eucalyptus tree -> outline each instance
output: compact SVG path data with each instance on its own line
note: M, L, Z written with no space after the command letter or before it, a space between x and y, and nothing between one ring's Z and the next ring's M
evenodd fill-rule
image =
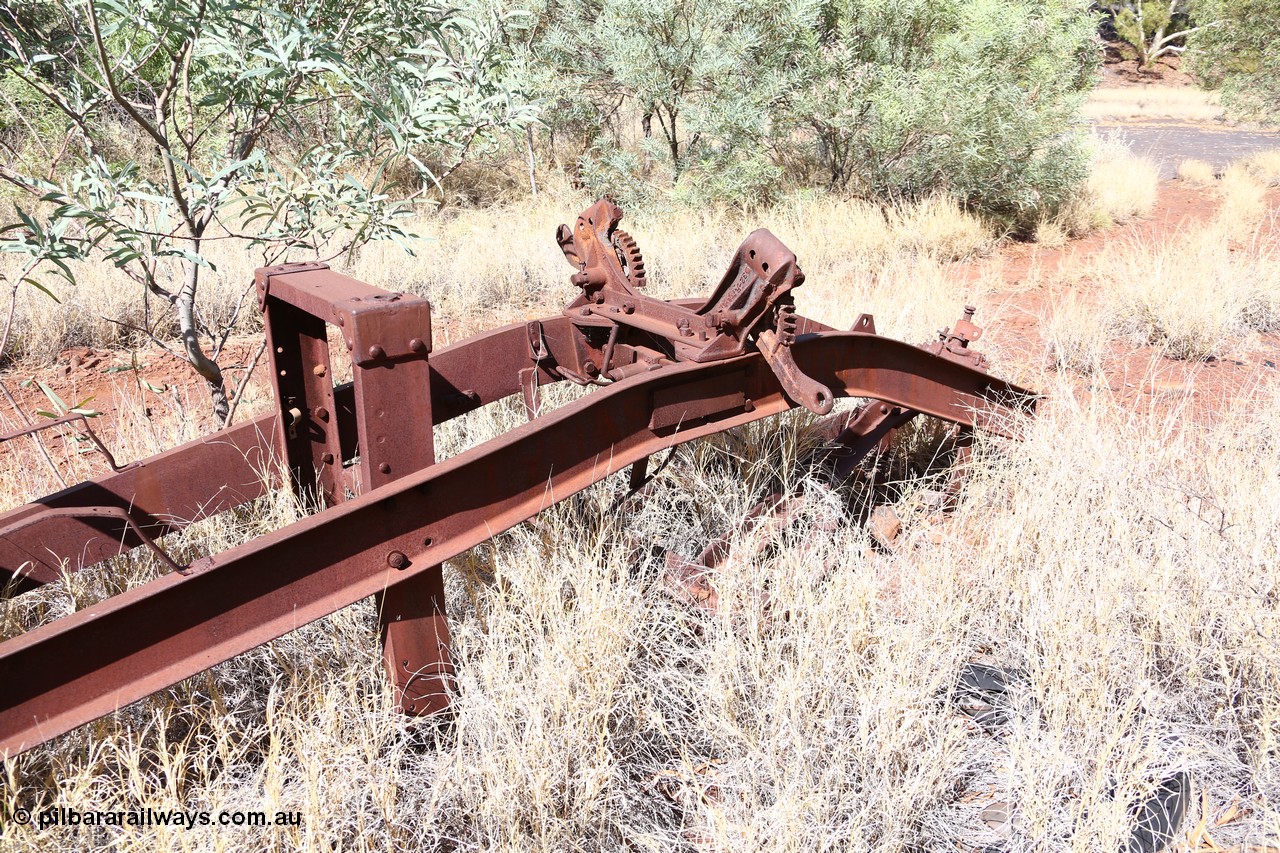
M1143 68L1167 55L1179 55L1186 49L1188 38L1215 24L1211 19L1205 19L1205 23L1196 23L1192 18L1190 4L1187 0L1108 0L1101 5L1111 13L1116 34L1134 49L1139 68ZM1196 11L1202 13L1207 10L1202 8Z
M411 205L465 158L477 143L529 122L534 112L505 86L497 16L468 19L437 0L409 3L394 0L58 0L52 2L0 1L0 80L42 104L57 120L24 126L54 161L41 169L25 168L17 156L0 165L0 178L31 198L1 234L3 250L26 254L25 280L40 286L35 273L41 264L74 283L72 261L93 258L112 263L139 285L143 300L160 300L176 317L184 357L208 384L217 418L226 420L229 396L217 358L235 320L219 329L203 318L198 297L201 276L217 273L205 254L210 241L231 240L262 249L264 262L337 255L371 239L407 240L404 216ZM111 142L123 132L139 144L123 154ZM408 175L417 187L397 186Z

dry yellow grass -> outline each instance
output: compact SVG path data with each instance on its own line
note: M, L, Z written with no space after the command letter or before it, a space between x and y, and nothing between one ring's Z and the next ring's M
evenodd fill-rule
M1073 265L1063 272L1067 278L1080 273L1093 292L1087 297L1070 292L1054 301L1041 322L1052 366L1088 373L1098 367L1108 340L1123 338L1138 346L1155 345L1173 358L1198 359L1224 354L1248 336L1280 330L1280 219L1266 204L1266 186L1257 178L1257 171L1240 162L1228 167L1206 200L1219 206L1210 221L1188 226L1163 237L1140 237L1117 243L1080 265Z
M1233 163L1223 172L1220 184L1221 204L1215 218L1215 225L1229 236L1238 240L1249 239L1256 231L1259 225L1267 215L1266 193L1267 189L1266 183L1258 179L1257 174L1244 163Z
M1196 187L1206 187L1212 185L1216 177L1213 166L1205 161L1194 159L1187 159L1180 162L1177 168L1177 175L1179 180Z
M993 801L1015 804L1008 849L1109 850L1122 846L1133 805L1171 772L1189 771L1212 809L1241 798L1250 811L1214 833L1223 845L1267 842L1280 830L1280 786L1271 770L1280 718L1280 610L1271 591L1280 531L1280 397L1260 392L1250 407L1193 430L1181 417L1134 416L1101 399L1077 406L1068 385L1048 385L1051 399L1023 443L983 442L956 514L941 528L912 510L912 485L898 504L907 528L894 552L877 551L859 526L822 524L843 514L800 460L813 441L804 417L786 418L681 450L642 511L619 520L607 510L624 484L609 481L468 559L486 572L451 573L459 683L454 726L442 731L397 717L382 681L372 606L364 602L6 764L5 808L279 810L302 812L299 828L166 830L5 827L5 850L433 849L478 850L645 850L952 849L1001 841L980 815ZM806 514L756 557L746 544L716 581L725 608L717 617L690 610L662 593L660 560L633 561L628 539L680 548L732 524L771 481L814 497ZM1024 674L1001 737L986 735L948 701L961 665L976 657ZM6 612L6 632L86 604L111 590L104 573L89 573ZM282 495L234 518L183 535L185 549L225 547L293 517ZM503 405L446 429L446 442L495 434L520 421L519 407ZM141 555L112 568L139 580L156 569ZM459 585L487 573L494 579L468 602Z
M1072 370L1085 374L1101 369L1108 337L1100 326L1097 303L1071 290L1053 300L1045 316L1041 317L1040 330L1046 341L1046 353L1049 366L1056 370Z
M722 210L684 209L672 214L625 218L623 227L637 236L644 251L654 294L666 298L710 293L739 244L754 227L768 227L796 252L807 275L818 280L866 273L892 257L920 257L933 265L986 252L995 244L991 226L940 197L896 208L821 196L797 198L747 216ZM411 228L422 238L414 242L414 259L392 243L366 245L355 257L333 260L333 267L384 289L416 292L431 299L443 345L458 336L559 308L570 299L569 268L554 240L556 226L571 219L593 200L566 192L500 208L461 209L416 219ZM142 325L147 315L140 287L106 265L82 264L75 268L79 284L73 288L56 279L46 279L61 300L59 305L32 288L22 288L10 352L32 364L48 363L67 347L120 344L127 336L113 320ZM207 322L216 329L229 323L242 297L248 295L235 327L239 332L256 332L261 326L251 295L253 269L263 261L225 244L214 244L208 253L218 270L203 277L201 311ZM13 273L15 258L0 255L0 273ZM164 323L157 331L162 338L172 338L177 329ZM151 317L163 316L166 309L152 298Z
M1223 353L1237 338L1252 331L1265 332L1280 328L1280 259L1276 251L1277 224L1272 219L1255 228L1246 246L1235 244L1236 232L1217 222L1155 241L1135 241L1095 261L1090 278L1097 286L1103 305L1100 333L1127 336L1139 343L1160 346L1172 357L1198 359Z
M1055 218L1044 223L1037 229L1036 240L1040 242L1041 230L1048 241L1061 244L1069 237L1076 237L1148 214L1155 204L1159 180L1158 166L1149 158L1133 155L1128 146L1116 138L1095 136L1091 140L1092 159L1089 177L1074 199L1068 202Z
M1252 175L1261 182L1270 186L1280 185L1280 148L1258 152L1247 156L1240 161L1242 166Z
M1154 85L1127 87L1099 87L1092 91L1082 110L1082 116L1093 121L1113 121L1131 119L1177 119L1185 121L1220 121L1225 117L1218 94L1189 86Z

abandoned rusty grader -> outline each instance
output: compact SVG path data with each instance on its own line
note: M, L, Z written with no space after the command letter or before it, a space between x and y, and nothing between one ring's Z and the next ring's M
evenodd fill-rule
M801 406L825 417L842 395L872 401L826 424L846 468L920 413L956 424L965 436L975 429L1010 436L1035 410L1034 394L988 375L983 358L968 346L980 335L971 311L934 343L920 347L878 336L868 314L844 332L796 314L793 295L805 279L794 255L768 231L758 229L744 241L710 299L662 301L645 295L645 266L636 242L618 227L623 211L603 199L556 233L580 293L559 316L498 328L432 353L430 305L424 298L382 291L313 263L259 269L257 290L268 337L276 411L144 460L112 466L112 472L0 515L0 563L12 596L138 547L149 548L169 570L145 584L0 644L0 752L15 755L350 604L376 594L388 669L405 713L431 714L447 707L452 673L441 564L628 466L634 491L646 485L648 458L656 452ZM259 497L286 481L315 511L285 528L183 566L166 555L160 536ZM529 423L444 461L435 460L432 426L514 395L522 395ZM540 388L564 380L599 389L553 411L540 408ZM336 325L350 355L354 380L334 387L327 325ZM713 542L701 562L713 567L727 546Z

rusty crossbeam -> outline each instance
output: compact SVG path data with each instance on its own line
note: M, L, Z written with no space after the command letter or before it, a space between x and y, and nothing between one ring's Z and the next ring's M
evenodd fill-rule
M66 519L36 528L17 526L53 507L110 506L122 508L154 538L262 496L277 482L278 415L272 413L177 447L121 470L68 488L0 515L0 586L13 585L15 592L58 580L64 571L78 571L143 544L125 526L111 519ZM441 423L520 391L516 374L529 363L526 324L513 324L460 342L435 353L430 360L433 422ZM353 387L348 383L334 388L336 414L343 462L350 462L357 452ZM547 335L559 345L569 334L570 322L557 316L540 321ZM561 380L544 372L539 382L544 385Z
M38 584L152 541L155 537L262 495L276 483L287 482L314 511L306 518L235 548L171 570L153 581L0 644L0 752L13 755L370 595L378 595L386 663L406 713L435 712L448 702L451 670L440 564L630 465L633 487L644 481L644 461L655 452L801 406L825 414L838 396L872 398L886 407L849 422L844 441L856 454L865 451L919 413L1007 436L1034 411L1034 394L989 376L968 345L980 332L968 316L929 350L878 336L866 314L846 333L796 315L791 291L805 280L793 255L766 231L750 236L711 299L664 302L644 295L644 263L634 240L616 228L621 211L602 201L556 236L584 292L560 315L494 330L432 353L429 305L416 297L388 294L314 264L262 269L256 279L269 337L277 411L0 516L0 567L20 586ZM432 432L435 424L520 393L532 419L509 433L437 463ZM559 380L606 387L553 411L541 411L538 389ZM329 326L350 354L354 377L350 386L333 386Z

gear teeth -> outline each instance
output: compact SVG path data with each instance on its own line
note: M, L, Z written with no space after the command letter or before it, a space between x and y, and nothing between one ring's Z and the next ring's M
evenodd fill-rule
M795 312L795 305L790 303L779 305L777 311L777 333L779 341L783 346L789 347L794 343L798 326L798 319Z
M620 229L614 231L614 245L619 255L619 259L625 264L630 282L635 288L643 288L646 283L646 276L644 260L637 243L631 235Z

